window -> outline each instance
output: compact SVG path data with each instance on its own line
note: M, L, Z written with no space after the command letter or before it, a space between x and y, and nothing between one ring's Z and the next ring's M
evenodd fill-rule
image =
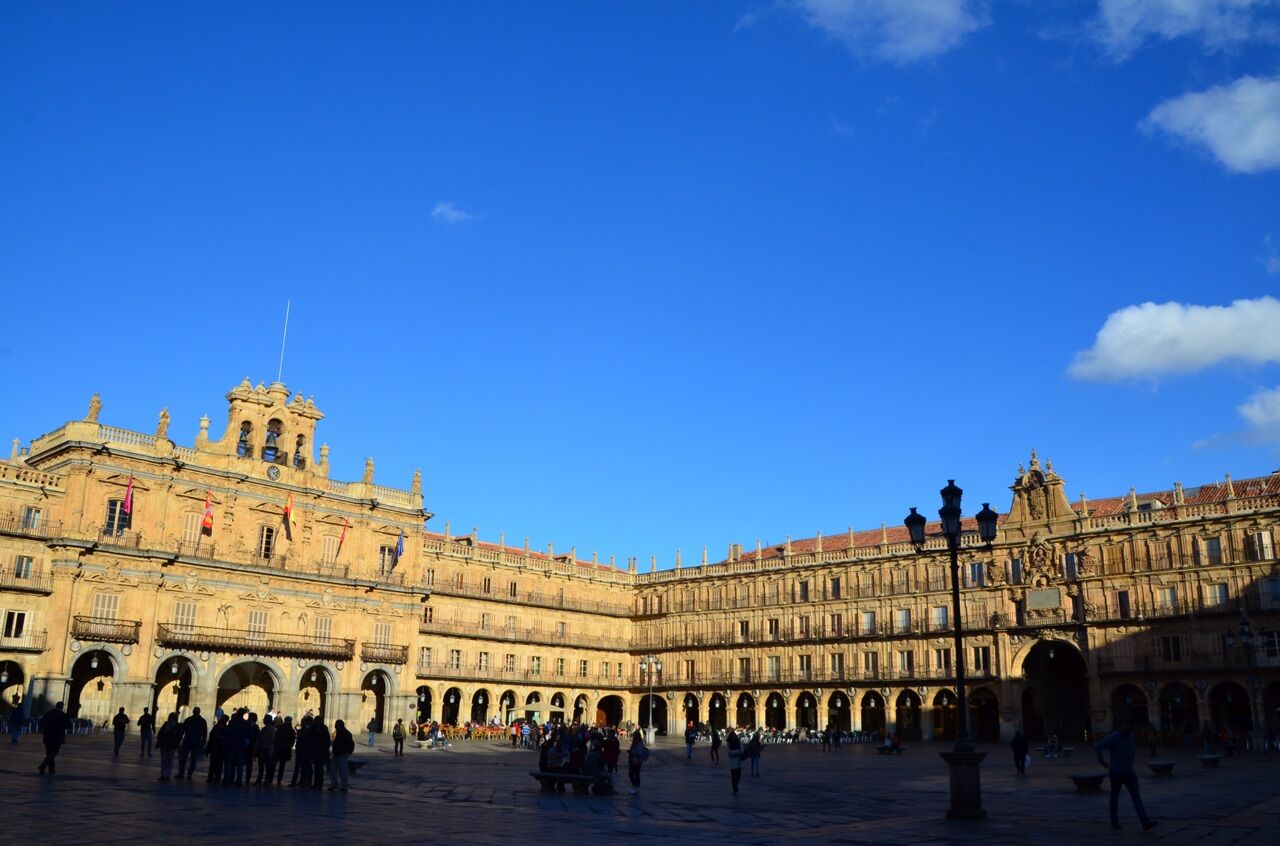
M111 536L116 536L120 535L129 528L130 515L125 513L122 499L112 499L107 502L106 517L103 528L104 535Z
M100 619L112 620L116 618L117 614L119 595L98 592L94 594L92 600L92 609L91 616Z
M260 559L269 559L273 556L276 531L274 527L262 525L259 529L258 537L257 554Z
M809 580L801 580L798 585L798 601L805 602L809 601Z
M1077 554L1073 552L1067 552L1064 557L1064 569L1065 579L1069 581L1073 581L1077 579L1078 575L1077 558Z
M480 625L480 629L483 633L489 631L491 624L491 614L486 612L481 614Z
M313 635L314 641L318 644L324 645L330 643L332 630L332 618L325 616L317 616L313 618ZM430 650L428 649L426 654L430 655Z
M512 598L516 598L518 595L518 589L516 581L510 581L508 587L508 595Z
M1226 605L1229 600L1228 584L1211 584L1203 586L1206 607L1214 607Z
M945 606L934 606L931 610L931 623L934 630L945 630L948 626L948 608Z
M516 656L513 654L506 654L504 657L504 671L509 672L514 672L516 669Z
M975 675L991 675L991 663L990 656L991 648L988 646L978 646L972 648L972 673Z
M180 600L175 602L174 621L174 627L177 632L190 633L195 625L196 621L197 605L192 601Z
M1273 576L1268 578L1262 586L1262 607L1269 609L1280 608L1280 577Z
M567 635L567 627L565 622L557 622L556 627L556 637L559 639L565 639Z
M1268 531L1260 531L1247 536L1247 547L1250 559L1254 561L1263 561L1275 558L1274 541L1272 533Z
M831 678L836 680L840 680L844 679L845 669L845 655L842 653L832 653L829 655Z
M741 620L738 625L739 631L739 642L745 642L749 641L750 635L750 630L749 621L745 620Z
M339 538L332 536L323 536L322 541L321 561L325 564L332 564L337 561L339 554Z
M584 659L578 661L578 676L584 678L588 675L588 661ZM690 664L693 662L685 662Z
M542 666L541 657L539 656L531 656L529 660L529 671L531 675L540 675Z
M808 638L810 633L809 620L809 616L805 615L797 618L797 636L801 638Z
M1150 541L1148 547L1151 569L1156 570L1161 570L1170 569L1172 565L1171 559L1170 544L1166 541Z
M1170 613L1176 613L1178 606L1177 588L1172 586L1157 589L1156 594L1156 608L1157 612Z
M691 659L682 660L682 666L684 675L683 677L685 681L691 682L695 680L695 661Z
M950 674L951 670L951 649L947 648L939 648L933 650L934 658L934 665L935 669L944 674Z
M434 568L428 568L424 570L424 581L426 587L432 587L435 585L436 577L436 572Z
M490 668L490 653L486 652L479 652L477 660L477 669L486 673Z
M193 511L184 513L183 518L183 530L182 539L184 544L190 545L194 545L198 544L201 538L201 525L202 513Z
M829 614L828 622L830 626L826 636L835 637L842 636L843 622L842 614L839 613Z
M967 567L966 574L966 586L971 587L985 587L986 583L986 568L984 562L970 562Z
M863 653L863 671L865 676L869 678L877 678L879 674L878 669L878 653L872 652Z
M464 589L465 581L464 574L459 572L454 575L453 582L453 588L460 591Z
M1259 633L1259 647L1263 656L1269 659L1273 659L1280 658L1280 632L1276 631L1264 631Z
M902 650L897 653L898 661L898 668L900 676L909 677L914 674L914 650Z
M434 609L432 606L428 605L423 607L423 617L422 619L424 623L432 623L434 620Z
M379 622L374 627L373 643L379 645L388 645L391 641L391 623Z
M461 668L462 662L462 653L460 649L452 649L449 651L448 666L449 669L457 670Z
M1023 580L1023 565L1021 559L1015 558L1010 561L1010 582L1013 584L1021 584Z
M396 563L395 546L383 545L379 547L379 573L383 575L389 574L394 568Z
M32 577L34 566L34 561L33 557L20 555L15 558L14 573L15 578L24 580Z
M617 675L618 679L622 679L623 675L623 663L619 661L616 665Z
M768 627L768 634L770 639L775 641L779 639L780 633L779 618L770 618L767 623Z
M1131 615L1130 599L1128 590L1115 591L1115 608L1117 615L1120 619L1130 619Z
M800 678L806 680L811 679L812 675L812 660L810 655L805 654L798 656L799 670Z
M555 673L558 676L565 676L565 658L556 658Z
M262 639L267 631L268 613L266 610L256 609L251 609L248 614L248 620L247 629L250 639Z
M611 664L607 661L603 661L601 664L601 676L604 680L610 678Z
M873 634L877 633L876 616L876 612L872 611L866 611L862 613L862 634Z
M746 683L751 681L751 669L749 657L742 657L738 659L738 681Z
M896 632L901 633L906 633L912 631L911 620L911 609L898 609L896 613Z
M832 577L829 582L829 595L831 599L841 599L841 579L838 577Z
M431 666L432 662L432 649L429 647L420 647L418 663L419 667L427 668Z
M12 638L16 639L24 636L26 624L26 612L22 611L11 611L5 613L3 636L6 638Z
M1221 545L1221 540L1217 537L1205 537L1200 539L1198 550L1200 553L1198 564L1211 566L1218 566L1222 564Z
M29 506L23 507L22 518L22 528L28 530L39 530L41 527L41 520L42 514L41 509Z
M485 594L490 594L492 591L492 582L490 577L484 577L482 580L482 592Z
M1181 648L1181 638L1178 636L1162 636L1157 638L1157 652L1163 662L1180 662L1182 659Z
M780 656L772 655L767 658L768 681L778 681L781 679L780 660Z
M516 630L516 617L508 615L506 619L505 624L505 632L508 637L514 637Z

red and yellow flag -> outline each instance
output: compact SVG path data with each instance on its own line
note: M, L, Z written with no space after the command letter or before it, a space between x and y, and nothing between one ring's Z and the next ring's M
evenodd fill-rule
M294 512L292 494L290 493L287 498L283 514L285 522L291 526L295 524Z
M343 526L340 534L338 546L338 551L340 554L348 530L349 524L346 518L344 518Z
M201 528L206 532L211 532L214 525L214 518L211 499L211 492L207 490L204 511L201 523Z

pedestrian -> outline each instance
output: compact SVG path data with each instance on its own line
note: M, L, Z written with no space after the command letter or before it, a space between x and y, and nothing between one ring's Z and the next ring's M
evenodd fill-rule
M11 744L17 744L18 742L26 721L23 707L19 704L15 704L8 716L8 731L11 737Z
M602 755L606 770L611 774L616 774L618 762L620 755L620 741L615 730L610 728L604 743Z
M738 795L741 777L742 757L742 744L736 732L731 728L728 732L726 739L726 746L728 750L731 781L733 795Z
M762 746L761 733L756 731L747 745L745 753L750 762L750 772L753 777L758 777L760 774L760 761Z
M528 749L530 746L530 737L532 730L530 723L526 721L521 727L521 734L522 748Z
M714 764L718 764L720 760L719 752L722 742L719 732L713 727L711 731L711 741L710 754L711 760Z
M1010 745L1014 760L1017 775L1025 775L1026 762L1028 757L1028 741L1019 728L1013 737Z
M332 756L330 764L330 791L337 790L346 791L348 787L348 766L350 757L355 748L353 735L346 729L344 721L339 719L335 723L334 737L332 743Z
M368 737L368 748L373 749L375 745L375 741L378 725L376 717L372 717L367 725Z
M1098 760L1104 768L1109 769L1110 781L1110 798L1109 807L1112 829L1121 829L1118 815L1118 800L1121 787L1126 787L1144 831L1155 827L1157 823L1148 817L1140 796L1135 763L1137 743L1129 721L1123 719L1118 722L1116 730L1094 746ZM1110 763L1103 756L1103 752L1110 750Z
M55 759L59 751L72 727L71 719L64 712L64 702L58 701L53 710L45 713L40 720L39 729L42 735L46 753L45 757L38 767L39 772L43 775L47 770L50 775L56 773Z
M207 782L216 784L222 781L227 748L229 716L222 712L217 718L217 722L209 733L208 739L205 751L209 758L209 766L207 778Z
M641 731L637 728L633 732L631 739L631 744L628 750L629 762L629 779L632 786L628 792L632 795L638 794L641 781L641 767L648 758L650 753L643 739Z
M282 784L283 774L287 764L291 757L294 744L296 740L296 732L292 724L292 716L286 716L282 723L277 726L275 735L273 757L276 766L275 781L277 785ZM271 778L271 774L269 771L267 778L269 784Z
M208 732L207 722L201 715L200 707L194 707L191 715L182 724L182 737L178 754L178 766L177 779L191 779L207 740Z
M149 708L144 708L142 716L137 720L137 724L140 730L140 757L152 757L153 738L155 727L154 717L151 714Z
M406 731L402 717L398 718L392 732L393 742L393 755L399 757L403 757Z
M311 733L314 717L308 714L302 718L296 733L294 766L291 778L291 787L301 784L305 787L310 786L312 777L311 750Z
M226 738L226 750L223 768L223 786L235 785L239 786L243 784L243 773L249 729L245 708L235 710L230 716Z
M155 744L161 754L161 770L158 780L167 781L171 778L175 754L181 741L182 733L182 727L178 720L178 715L176 711L170 713L165 723L160 727L155 739Z
M687 760L691 760L693 755L693 748L696 740L697 734L693 721L688 721L685 734L686 756Z
M831 751L832 742L831 737L831 726L829 723L826 728L821 733L821 746L823 751Z
M324 777L330 760L331 740L330 735L327 727L322 720L317 719L312 723L309 740L312 769L312 781L310 785L311 789L322 789Z
M124 742L128 726L131 721L125 712L125 708L122 706L114 717L112 723L114 736L113 757L118 757L120 749Z
M266 785L270 786L275 767L274 762L274 751L276 728L273 717L267 714L255 743L255 757L257 764L256 776L254 781L254 785L262 785L265 779Z

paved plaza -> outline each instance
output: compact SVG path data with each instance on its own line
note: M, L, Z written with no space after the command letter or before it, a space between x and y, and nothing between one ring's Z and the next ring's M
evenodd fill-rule
M878 756L866 745L826 754L817 746L768 746L762 758L762 777L743 776L742 794L732 797L726 766L710 766L707 748L697 747L693 761L686 761L683 746L660 740L645 769L641 795L620 794L607 797L542 794L526 773L537 764L535 753L478 741L457 743L451 750L410 750L402 760L391 756L389 743L357 753L368 761L347 794L286 788L227 788L207 786L199 770L195 782L158 782L158 757L139 762L134 734L118 760L112 760L109 736L76 737L63 748L55 777L35 773L43 749L36 737L0 746L0 790L6 799L6 834L40 844L176 842L243 844L251 842L362 843L600 843L612 838L647 843L673 838L705 845L791 842L893 845L935 843L1034 844L1159 842L1273 846L1280 842L1280 755L1223 759L1220 769L1203 769L1191 750L1166 754L1180 760L1171 779L1142 778L1143 798L1160 827L1144 835L1122 794L1123 831L1113 832L1108 825L1105 794L1077 795L1066 774L1098 768L1083 748L1065 761L1036 758L1025 779L1014 776L1007 747L993 747L983 772L985 804L992 818L980 823L946 822L947 774L936 753L946 747L916 744L901 757Z

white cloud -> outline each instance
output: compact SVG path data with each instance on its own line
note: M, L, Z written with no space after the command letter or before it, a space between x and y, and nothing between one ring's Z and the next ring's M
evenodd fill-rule
M795 0L810 25L824 30L838 39L853 53L899 64L903 64L940 55L958 46L965 37L989 23L985 0Z
M1238 407L1239 412L1255 431L1280 434L1280 387L1269 389L1263 389L1256 392L1245 403Z
M1099 0L1099 11L1093 27L1095 35L1114 58L1123 60L1149 40L1170 40L1182 37L1198 38L1210 49L1216 49L1232 43L1274 37L1277 32L1276 20L1268 13L1280 4L1277 0Z
M1150 302L1124 308L1109 315L1090 349L1078 353L1067 371L1071 377L1082 380L1109 381L1193 372L1228 360L1238 360L1253 364L1280 363L1280 300L1269 297L1247 300L1238 300L1227 306L1199 306L1173 302L1158 304Z
M1206 148L1229 170L1251 173L1280 167L1280 78L1267 79L1245 76L1229 84L1183 95L1161 102L1140 125L1145 131L1160 130L1194 145Z
M448 225L456 224L474 220L476 216L458 208L451 202L437 202L431 213L432 219L440 223Z
M1269 233L1264 237L1263 241L1266 252L1262 259L1262 263L1267 273L1273 275L1280 274L1280 245L1273 234Z

